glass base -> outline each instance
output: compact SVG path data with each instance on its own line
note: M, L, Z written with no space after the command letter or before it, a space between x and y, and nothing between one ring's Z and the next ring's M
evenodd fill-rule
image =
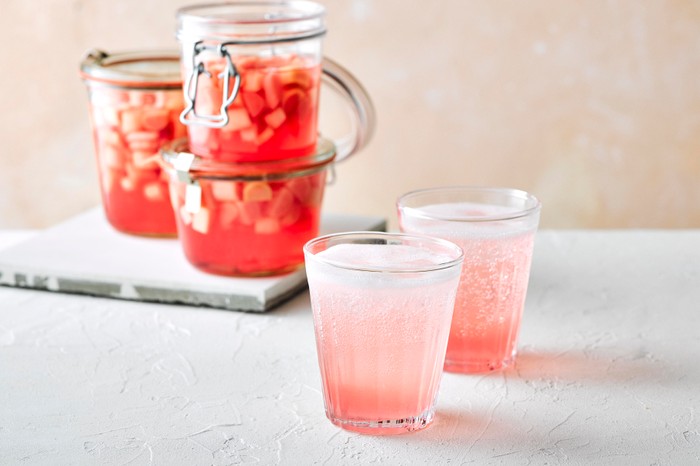
M356 432L364 434L381 436L388 435L395 435L422 430L427 427L432 423L434 416L434 407L417 416L391 420L368 421L352 420L345 420L334 417L327 412L327 416L330 421L337 426L345 430Z
M514 365L515 357L513 356L499 361L487 360L477 360L455 361L446 360L444 366L444 371L454 373L477 374L503 370Z

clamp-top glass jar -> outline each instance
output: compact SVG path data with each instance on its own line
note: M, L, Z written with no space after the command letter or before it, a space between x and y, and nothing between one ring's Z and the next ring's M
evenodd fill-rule
M199 156L227 162L253 162L310 156L316 152L319 90L321 78L346 99L353 114L353 132L334 142L337 148L337 160L342 160L364 146L371 137L374 126L374 112L367 93L350 73L322 55L322 38L326 31L324 20L325 7L307 0L285 1L245 1L185 7L178 11L178 39L181 43L186 107L180 120L187 125L191 151Z
M319 138L315 155L301 158L262 162L240 163L220 162L195 156L189 150L185 139L171 142L162 149L163 165L170 174L170 194L178 225L179 237L186 257L196 268L209 273L238 276L263 276L288 272L304 264L303 245L319 233L322 202L327 173L331 169L336 153L332 142Z
M175 236L177 231L168 193L168 175L161 170L159 162L159 148L165 143L185 135L185 129L178 119L183 109L182 86L179 69L179 54L175 51L147 51L108 53L98 50L91 50L80 64L80 75L87 85L90 102L90 113L104 209L108 220L114 228L127 233L152 236Z

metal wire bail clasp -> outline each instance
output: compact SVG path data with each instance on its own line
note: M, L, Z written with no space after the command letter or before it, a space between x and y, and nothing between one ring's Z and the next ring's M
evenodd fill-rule
M221 43L217 46L207 46L200 41L193 44L192 71L188 77L184 88L185 108L180 115L180 121L186 125L198 125L213 128L222 128L228 124L229 118L227 111L229 105L236 99L240 86L241 78L225 45ZM215 115L199 115L195 109L196 97L197 97L199 76L205 74L211 78L210 72L206 70L203 62L197 63L197 55L206 50L214 50L225 59L225 69L216 77L223 80L223 92L220 113ZM229 90L231 79L233 79L233 89ZM188 118L189 113L193 114Z

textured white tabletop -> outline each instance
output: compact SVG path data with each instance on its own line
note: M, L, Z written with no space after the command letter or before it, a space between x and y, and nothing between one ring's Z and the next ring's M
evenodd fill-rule
M480 376L444 375L434 425L422 432L390 438L369 437L342 431L325 420L307 292L272 312L260 315L172 305L148 304L0 287L0 464L127 464L131 465L318 464L699 464L700 454L700 231L543 231L538 236L516 367L506 372ZM8 243L23 235L4 233L0 242Z

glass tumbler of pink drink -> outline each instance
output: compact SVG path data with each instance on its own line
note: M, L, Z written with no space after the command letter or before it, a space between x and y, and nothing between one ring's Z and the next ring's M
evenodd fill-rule
M517 348L517 341L528 283L534 238L539 221L541 205L537 198L521 190L501 188L464 187L444 187L410 192L398 199L399 222L402 231L414 234L422 234L449 240L457 244L464 250L465 256L450 334L444 370L451 372L476 373L502 369L514 364Z
M433 418L437 391L441 378L450 325L463 257L461 249L453 243L438 239L411 235L368 232L353 232L323 236L312 240L304 246L304 251L314 319L318 358L322 379L326 416L336 425L344 429L374 435L387 435L419 430L430 424Z

